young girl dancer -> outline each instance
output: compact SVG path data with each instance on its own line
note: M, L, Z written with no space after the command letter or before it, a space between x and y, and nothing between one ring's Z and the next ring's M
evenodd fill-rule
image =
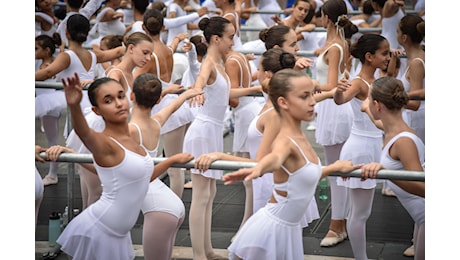
M110 78L101 78L94 81L88 89L88 95L91 102L93 111L102 117L105 123L104 132L96 132L89 127L80 106L82 98L82 85L76 72L75 75L62 80L64 87L67 103L69 107L72 121L75 131L84 144L93 155L94 165L103 186L101 198L84 210L71 221L57 240L63 251L75 259L134 259L134 252L130 232L138 218L142 203L147 192L150 179L153 174L154 165L152 158L144 148L130 136L128 123L129 111L129 104L123 88L119 82ZM184 163L193 159L188 153L175 163Z
M361 61L361 69L355 78L350 83L345 79L341 80L334 95L334 100L337 105L341 105L348 102L351 105L353 113L353 122L350 135L343 146L340 155L340 159L345 160L350 160L356 164L360 163L362 164L376 161L380 156L382 141L382 130L378 129L365 113L361 112L361 105L368 95L370 85L374 82L377 69L383 69L387 67L390 60L390 50L389 43L383 36L376 34L365 34L359 38L356 44L352 45L351 50L351 55ZM366 248L366 223L371 213L372 205L375 191L376 181L372 180L363 181L359 178L337 178L337 185L348 188L349 200L349 214L347 220L347 231L355 258L358 259L367 259Z
M363 178L374 178L380 169L397 170L424 171L425 157L425 147L423 141L416 135L416 131L410 127L403 119L402 112L403 107L407 105L408 97L401 81L392 77L383 77L374 81L370 89L367 104L363 104L364 110L368 111L373 119L380 121L384 131L384 135L383 148L379 163L370 163L363 166L361 170ZM425 259L425 201L424 197L425 191L424 183L420 183L412 181L390 180L389 185L396 195L398 199L414 220L414 230L413 239L415 256L414 259Z
M301 219L313 198L319 179L333 172L348 172L360 167L360 165L353 166L350 161L338 161L322 169L319 159L303 132L301 128L301 122L311 120L314 115L315 100L313 96L314 90L313 82L305 73L291 69L285 69L276 73L269 82L269 97L280 118L282 127L273 144L271 153L267 154L255 167L243 169L223 176L226 185L236 181L253 179L261 176L267 172L273 172L274 184L272 196L266 206L255 213L244 225L228 249L230 253L230 259L304 259L303 249Z
M155 165L155 176L152 176L148 191L141 208L144 216L142 242L145 259L171 259L171 256L177 232L185 217L185 208L181 199L167 186L161 180L156 177L168 169L163 162ZM194 89L190 89L181 94L178 98L173 101L156 113L152 115L151 110L161 96L162 88L162 83L156 76L150 73L143 73L134 80L133 87L133 91L130 97L133 102L131 118L129 123L131 136L142 146L146 148L151 157L157 157L157 153L160 135L160 128L175 110L176 111L187 99L201 93ZM167 161L182 154L179 153L168 157Z

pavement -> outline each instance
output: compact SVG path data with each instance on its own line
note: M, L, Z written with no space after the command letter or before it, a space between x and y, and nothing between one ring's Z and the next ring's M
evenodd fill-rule
M411 245L413 222L406 211L395 197L389 197L381 195L381 183L375 190L374 202L371 215L367 222L367 252L369 259L409 260L414 258L403 256L403 251ZM238 229L244 212L245 193L243 184L239 183L227 186L218 180L217 185L217 194L214 202L212 224L212 244L218 254L226 255L230 240ZM35 259L44 259L43 254L49 253L51 249L48 244L48 215L53 211L63 212L71 195L73 207L81 210L81 199L79 179L78 175L74 176L72 194L68 193L67 186L68 182L67 175L69 168L69 163L60 163L58 174L59 180L58 184L45 187L44 198L40 208L35 234ZM314 221L307 227L303 229L303 240L305 259L317 260L321 259L328 260L339 260L354 259L349 240L347 240L331 248L320 247L320 241L327 232L330 218L330 193L327 200L319 200L319 187L315 194L320 214L320 218ZM177 235L172 258L178 260L185 259L192 259L192 253L188 222L188 212L191 201L191 189L185 189L182 199L186 208L186 218ZM143 217L140 213L138 220L131 232L133 243L136 253L136 260L143 259L142 244L142 227ZM314 130L306 130L307 124L303 126L305 134L311 142L321 161L325 162L322 147L315 143ZM46 147L47 143L44 135L40 130L40 119L35 120L35 143ZM233 136L230 132L224 138L224 150L230 153ZM38 169L43 177L47 174L49 164L36 163ZM66 255L61 252L53 259L68 259ZM166 175L161 179L168 185L169 181ZM64 125L65 115L61 119L61 131ZM61 137L61 145L66 144Z

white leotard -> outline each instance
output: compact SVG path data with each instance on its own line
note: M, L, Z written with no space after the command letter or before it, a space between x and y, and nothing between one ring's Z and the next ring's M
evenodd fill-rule
M366 113L360 111L363 101L355 97L348 101L351 105L354 116L350 135L343 146L340 155L340 160L350 160L354 164L363 164L378 161L380 157L383 137L383 132L375 126ZM340 178L336 178L338 185L353 188L371 189L376 187L376 179L368 179L362 182L360 178L350 178L346 180ZM358 76L356 78L361 79L369 88L371 84Z
M406 123L412 128L416 131L417 136L425 143L425 101L421 101L420 104L419 109L416 111L408 109L403 109L403 118ZM402 76L400 80L403 84L406 92L409 92L410 88L410 83L407 79L407 74L410 67L408 65ZM421 62L425 68L425 62L420 58L413 59ZM425 88L425 79L423 79L423 88Z
M295 141L289 137L289 138L297 147L305 161L305 165L291 173L282 165L282 169L289 175L288 180L284 183L278 183L274 184L274 189L288 192L286 197L275 195L277 203L269 203L251 216L240 230L233 241L228 248L229 252L229 259L235 259L236 255L243 259L255 259L274 260L285 259L300 260L304 258L301 221L305 213L315 194L317 184L321 175L322 170L320 164L315 164L309 161L304 153Z
M318 144L324 145L333 145L343 143L345 142L350 134L353 118L353 112L349 102L339 105L336 104L333 99L329 98L316 104L315 110L317 111L316 126L315 136ZM316 60L316 73L317 79L321 85L327 84L329 65L324 60L324 54L333 46L339 48L341 54L339 64L342 64L343 50L339 44L334 43L321 53ZM340 73L340 68L337 81L343 77L343 73Z
M218 151L223 153L223 131L225 114L228 107L230 87L230 82L226 73L216 68L217 73L215 82L210 85L206 85L203 90L205 97L205 101L203 105L197 109L197 114L186 133L184 139L183 152L187 152L191 154L196 158L201 154ZM192 174L201 174L209 178L221 179L224 170L209 170L202 172L196 169L191 169Z
M416 224L421 224L425 223L425 199L407 192L400 188L392 182L388 182L390 187L395 193L398 199L409 214L412 218ZM424 167L425 161L425 146L422 140L415 135L409 132L401 132L394 137L387 143L383 149L380 161L381 164L384 165L385 169L392 170L405 170L400 160L394 160L389 154L389 150L397 139L404 137L409 137L416 145L421 165Z
M134 259L134 252L130 232L138 219L142 203L147 192L150 178L153 172L154 165L152 157L145 151L145 156L129 150L113 138L111 139L124 150L124 158L119 164L111 167L102 167L95 162L93 163L96 169L103 188L101 197L78 215L69 223L57 241L62 246L62 250L75 259L113 259L117 260Z

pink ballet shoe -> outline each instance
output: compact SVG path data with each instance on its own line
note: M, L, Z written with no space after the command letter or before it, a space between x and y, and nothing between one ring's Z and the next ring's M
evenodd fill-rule
M44 186L53 185L58 183L58 177L54 177L47 175L43 178L43 184Z
M190 181L186 183L185 182L184 187L186 189L191 189L192 187L192 181Z
M382 189L382 195L391 197L395 197L397 195L390 189Z
M404 256L411 257L415 256L414 245L412 245L406 249L403 253Z
M334 235L333 237L325 237L321 240L320 245L320 246L325 247L329 247L334 246L339 243L343 241L347 238L347 233L345 232L338 234L332 230L329 230L328 233Z

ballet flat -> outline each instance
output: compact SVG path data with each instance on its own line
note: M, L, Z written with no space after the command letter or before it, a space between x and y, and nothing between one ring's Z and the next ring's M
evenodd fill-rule
M47 175L43 178L43 184L44 186L53 185L58 183L58 177L54 177Z
M321 240L320 245L320 246L325 247L329 247L334 246L339 243L343 241L347 238L347 233L345 232L338 234L335 232L331 230L329 230L328 233L330 233L334 235L334 237L325 237Z
M406 249L403 253L404 256L406 256L410 257L415 256L414 245L412 245Z

